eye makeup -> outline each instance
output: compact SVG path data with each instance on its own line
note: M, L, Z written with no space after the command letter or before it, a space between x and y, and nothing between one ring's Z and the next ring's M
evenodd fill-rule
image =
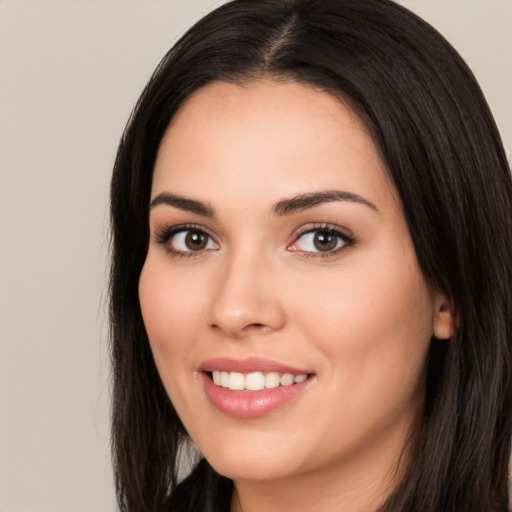
M218 249L219 245L203 226L195 224L178 224L180 225L167 226L155 231L155 241L158 245L162 245L170 255L180 257L189 257L203 255L205 252Z
M351 231L335 224L325 223L309 224L301 227L292 235L292 242L286 245L286 251L295 252L306 257L325 257L334 256L349 247L353 247L356 243L356 239ZM179 224L171 226L166 226L155 230L154 241L159 245L163 246L168 254L179 257L186 257L201 256L210 251L219 249L220 245L216 241L214 236L203 226L196 224Z
M300 252L309 257L325 257L332 256L347 248L356 245L356 239L351 231L334 224L326 223L316 224L301 227L294 235L292 244L287 247L287 251Z

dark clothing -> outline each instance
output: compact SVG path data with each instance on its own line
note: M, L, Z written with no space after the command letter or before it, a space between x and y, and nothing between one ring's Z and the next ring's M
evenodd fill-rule
M230 508L233 485L231 480L217 474L211 467L205 459L202 459L188 477L177 486L171 496L169 505L165 510L169 512L229 512Z

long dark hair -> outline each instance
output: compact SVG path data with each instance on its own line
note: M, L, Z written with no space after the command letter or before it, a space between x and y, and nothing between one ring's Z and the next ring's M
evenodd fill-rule
M449 341L432 340L428 372L427 397L411 460L403 479L380 512L438 512L508 511L508 467L512 426L512 188L510 172L494 120L473 75L456 51L429 25L391 0L236 0L218 8L197 23L163 58L132 113L119 147L112 180L111 197L112 258L111 275L111 345L113 369L112 441L118 500L122 512L173 510L215 510L216 494L229 508L229 484L202 461L187 482L177 485L180 445L187 435L164 390L151 355L138 301L138 282L148 247L148 209L154 162L162 136L178 108L196 90L215 79L241 83L263 77L307 83L344 98L367 125L400 196L421 269L433 287L451 296L457 315L457 331Z

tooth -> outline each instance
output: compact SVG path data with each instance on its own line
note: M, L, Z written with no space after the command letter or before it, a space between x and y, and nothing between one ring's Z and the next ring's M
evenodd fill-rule
M230 372L229 375L229 389L232 390L244 390L245 378L243 374L242 373L234 372Z
M273 389L280 385L285 386L289 386L295 383L300 383L304 381L308 378L307 374L295 375L288 373L280 375L278 372L271 372L265 375L261 372L254 372L247 374L236 372L212 371L212 379L215 384L231 390L239 390L258 391L264 389Z
M280 383L280 375L276 372L271 372L265 375L265 388L270 389L278 387Z
M250 373L245 376L245 389L252 391L256 391L264 389L265 385L265 379L264 375L260 372L253 372L255 373Z
M227 372L220 372L221 382L221 386L225 388L228 388L229 386L229 373Z
M294 382L294 377L292 374L286 373L288 374L283 374L280 379L280 384L284 386L288 386L293 384Z

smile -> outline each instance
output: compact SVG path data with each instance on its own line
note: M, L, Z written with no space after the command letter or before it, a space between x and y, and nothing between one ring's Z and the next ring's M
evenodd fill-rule
M265 389L273 389L282 386L289 386L300 383L306 380L308 376L307 374L299 374L271 372L265 374L262 372L254 372L245 374L239 372L213 371L211 375L213 381L215 385L231 390L242 391L259 391Z
M308 392L317 380L316 373L310 368L290 366L273 360L256 357L251 357L244 359L219 358L206 361L199 366L197 374L208 400L216 409L225 414L232 417L249 419L264 416L297 400Z

